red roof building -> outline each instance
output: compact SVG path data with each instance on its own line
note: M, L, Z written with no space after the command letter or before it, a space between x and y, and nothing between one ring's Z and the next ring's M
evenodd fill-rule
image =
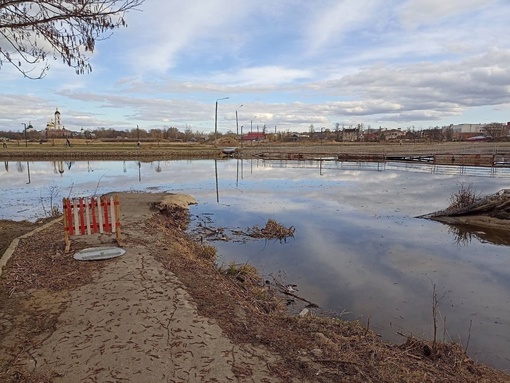
M250 132L247 134L242 136L242 140L247 141L259 141L264 139L265 137L265 133L261 132Z

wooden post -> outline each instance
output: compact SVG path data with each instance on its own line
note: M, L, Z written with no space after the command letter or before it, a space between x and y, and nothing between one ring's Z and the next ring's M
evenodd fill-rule
M63 221L65 240L65 253L69 252L70 248L70 230L69 226L70 206L69 201L67 198L63 198L63 209L64 207L63 216Z
M122 246L121 241L121 233L120 214L120 199L118 195L115 195L114 203L115 207L116 217L115 225L116 229L116 239L119 246Z

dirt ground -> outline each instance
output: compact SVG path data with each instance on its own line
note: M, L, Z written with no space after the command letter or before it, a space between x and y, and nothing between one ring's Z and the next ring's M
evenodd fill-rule
M49 219L43 219L36 222L24 221L20 221L0 220L0 258L12 241L16 238L30 232L35 229L45 224Z
M61 223L55 223L33 235L20 240L0 278L0 382L374 382L509 382L510 376L472 361L458 345L437 343L411 338L401 345L386 343L376 334L357 321L349 322L312 315L289 316L275 287L261 280L254 269L246 265L219 269L215 264L215 249L194 241L185 232L189 217L185 206L194 200L188 196L169 196L164 194L120 193L125 255L109 260L89 262L74 261L72 252L91 246L112 245L112 237L97 235L73 238L70 255L65 255Z

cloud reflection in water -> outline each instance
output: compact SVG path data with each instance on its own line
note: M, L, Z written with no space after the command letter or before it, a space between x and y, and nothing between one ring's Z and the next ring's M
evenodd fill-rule
M368 164L364 167L351 164L304 162L274 162L255 160L217 162L219 203L216 202L215 163L209 160L192 161L161 161L154 163L131 161L100 161L76 162L61 175L55 174L53 163L31 162L31 185L26 185L26 174L16 171L14 166L0 172L0 191L4 202L0 218L34 218L41 210L40 202L56 184L64 197L125 190L182 192L193 195L200 203L190 209L193 215L212 214L214 225L242 229L256 225L263 226L269 218L296 229L295 238L283 244L277 241L215 242L223 261L250 262L266 274L284 273L289 282L298 284L299 294L333 312L349 311L351 318L371 319L371 327L390 339L400 341L397 331L430 337L432 329L432 283L436 284L441 295L440 308L446 319L451 339L466 341L470 319L473 323L470 344L471 355L498 367L510 369L510 247L479 242L475 236L467 246L459 246L447 227L439 223L413 218L445 207L451 194L458 189L461 182L472 183L474 188L488 194L508 186L506 177L474 177L458 173L392 165Z

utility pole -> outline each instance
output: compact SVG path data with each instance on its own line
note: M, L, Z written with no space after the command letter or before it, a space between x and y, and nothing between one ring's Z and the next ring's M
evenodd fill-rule
M217 117L218 105L218 101L222 100L229 99L229 97L223 97L225 98L220 98L216 100L215 107L215 144L216 146L217 138Z
M239 133L238 116L238 109L239 109L244 106L243 105L242 103L236 110L235 112L236 114L236 134L239 138Z

